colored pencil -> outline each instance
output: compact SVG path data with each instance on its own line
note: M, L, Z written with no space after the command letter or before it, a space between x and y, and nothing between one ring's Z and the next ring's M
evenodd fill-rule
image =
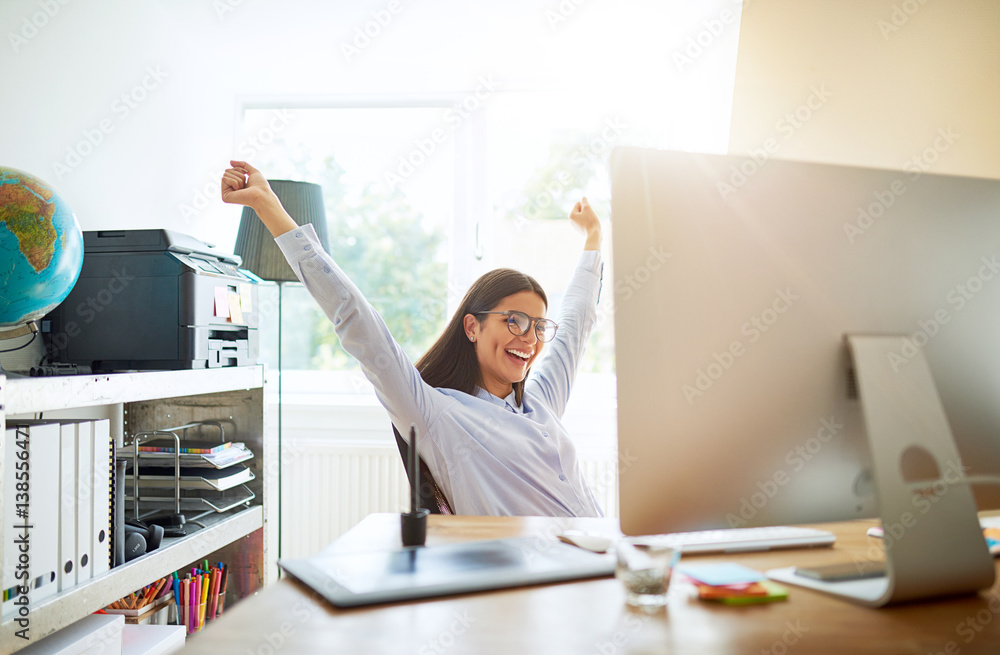
M203 573L200 577L201 592L199 598L199 629L203 628L205 624L206 601L208 593L208 577L207 573Z
M219 580L220 582L221 573L219 569L214 569L212 573L212 582L210 594L209 611L209 620L214 620L216 617L216 613L218 602Z
M180 618L181 624L187 628L188 624L187 615L187 601L188 597L187 592L187 580L180 580L179 585L181 590L180 605Z
M200 630L199 619L199 613L198 609L201 592L200 585L200 575L196 574L193 579L194 591L192 595L192 621L195 631Z
M223 565L222 570L222 587L220 593L218 615L221 616L224 610L225 596L227 591L228 575L229 570L228 565Z
M192 607L194 593L194 580L188 575L187 584L187 593L186 597L187 613L187 622L188 632L192 634L194 625Z

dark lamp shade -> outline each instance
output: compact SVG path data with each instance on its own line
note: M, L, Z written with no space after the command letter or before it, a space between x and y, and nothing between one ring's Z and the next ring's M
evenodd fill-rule
M242 259L243 267L263 279L277 281L296 281L296 277L268 230L253 209L244 207L234 250ZM299 225L312 223L324 249L329 253L329 239L322 190L319 185L306 182L283 180L269 180L269 184L287 212Z

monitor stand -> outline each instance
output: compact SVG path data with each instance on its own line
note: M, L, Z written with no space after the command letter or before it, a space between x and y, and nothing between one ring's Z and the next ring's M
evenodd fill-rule
M767 576L778 581L809 588L874 608L901 602L970 593L993 586L995 570L977 515L977 508L923 351L903 336L848 335L846 340L853 360L871 456L876 493L884 532L886 576L841 582L821 582L796 575L793 568L770 570ZM867 563L859 558L854 561L862 571Z

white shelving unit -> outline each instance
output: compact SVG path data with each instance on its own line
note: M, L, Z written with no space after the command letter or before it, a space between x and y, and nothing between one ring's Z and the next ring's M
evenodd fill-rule
M105 406L121 407L125 435L199 421L224 420L235 428L230 440L244 442L256 455L245 464L254 471L255 480L248 484L257 496L249 506L202 518L205 527L178 539L165 539L159 548L109 572L30 606L30 643L14 636L19 627L9 615L0 623L0 654L13 653L159 578L207 559L227 562L230 568L226 607L277 579L277 502L277 470L276 431L269 429L262 366L201 370L142 372L48 378L7 378L0 374L0 434L5 434L8 416L26 417L51 412ZM11 501L0 496L0 518L5 503ZM11 526L0 525L0 549L4 530ZM6 471L0 466L0 489Z

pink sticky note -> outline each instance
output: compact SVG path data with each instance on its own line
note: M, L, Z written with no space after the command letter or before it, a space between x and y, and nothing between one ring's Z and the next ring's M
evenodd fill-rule
M215 304L215 316L223 318L228 318L230 314L229 309L229 304L227 288L218 286L214 288Z

